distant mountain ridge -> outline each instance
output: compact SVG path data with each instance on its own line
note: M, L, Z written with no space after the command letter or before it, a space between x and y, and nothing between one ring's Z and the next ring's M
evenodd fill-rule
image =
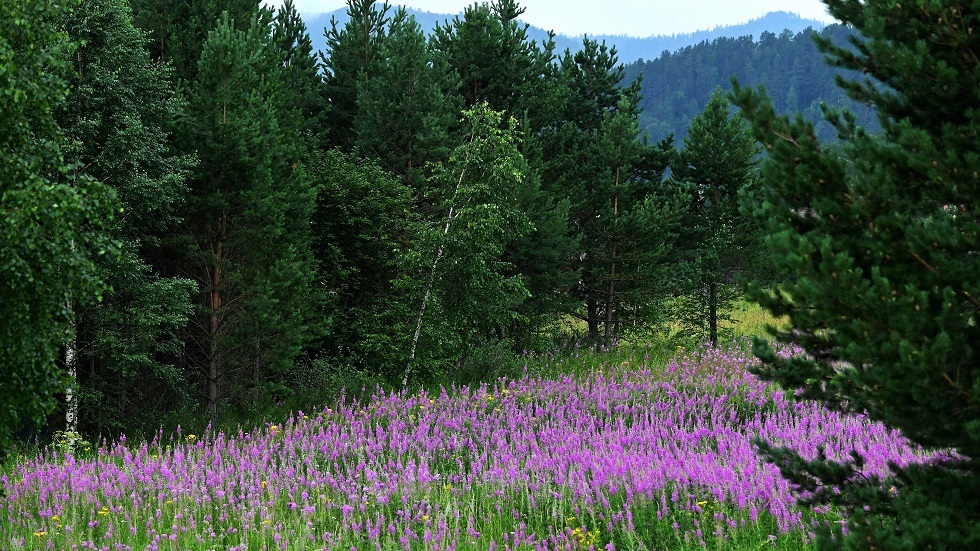
M587 35L592 39L616 46L621 63L629 63L643 59L647 60L657 58L665 51L674 52L682 48L723 37L735 38L749 35L757 39L765 32L780 34L786 29L795 34L809 28L820 31L827 25L819 20L805 19L796 14L785 12L771 12L763 16L743 24L668 36L653 36L642 38L619 35ZM325 44L324 29L330 28L332 18L336 19L338 27L344 26L348 19L345 8L330 12L315 14L302 14L315 50L323 51ZM438 25L453 19L456 15L432 13L413 9L407 9L428 35ZM560 53L567 49L574 52L581 48L582 37L555 35L556 51ZM530 38L540 43L547 39L547 30L531 25L527 31Z

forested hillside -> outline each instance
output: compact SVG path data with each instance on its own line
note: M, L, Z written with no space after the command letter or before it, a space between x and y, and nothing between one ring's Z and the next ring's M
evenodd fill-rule
M852 79L855 75L828 65L814 43L815 35L841 45L846 44L853 31L842 25L831 25L818 32L812 29L796 33L785 31L779 34L766 32L757 37L719 38L683 48L673 53L667 52L653 60L632 62L625 67L626 83L642 75L640 125L656 141L673 134L679 141L685 137L691 120L703 109L714 89L719 85L725 90L731 89L731 77L737 78L740 84L747 86L763 85L773 99L774 106L779 113L803 112L804 118L815 124L818 137L823 140L834 140L837 132L822 118L821 103L831 107L846 108L855 114L859 123L873 131L879 128L874 110L870 106L852 101L835 83L834 77L837 73Z
M757 40L764 32L779 33L787 29L795 34L809 28L820 30L826 25L820 21L802 18L795 14L784 12L771 12L761 17L742 24L719 27L687 33L676 33L669 35L629 36L588 33L588 38L617 48L620 60L625 63L655 59L664 52L674 52L682 48L725 37L755 36ZM325 30L330 30L333 20L342 28L349 20L349 16L344 8L326 13L302 14L304 21L309 29L314 51L323 51L326 47ZM454 14L438 14L407 8L408 13L414 17L426 34L431 33L439 25L453 18ZM560 53L567 49L573 52L582 48L582 37L555 33L556 52ZM550 30L530 25L527 30L528 37L540 43L546 42Z

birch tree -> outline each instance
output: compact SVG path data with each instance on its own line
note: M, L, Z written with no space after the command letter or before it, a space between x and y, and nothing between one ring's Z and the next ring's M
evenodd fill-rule
M68 63L74 47L56 25L64 10L62 3L43 0L0 0L0 78L0 97L4 98L0 114L0 320L0 454L5 455L17 431L40 424L56 404L68 382L57 360L71 328L72 316L66 305L78 299L98 296L104 289L95 266L95 257L111 250L101 231L102 221L111 220L116 210L112 191L89 177L72 180L63 153L64 140L52 112L62 104L68 91Z
M445 213L442 219L431 226L425 246L418 252L417 260L425 267L413 334L402 383L405 387L418 370L419 352L424 347L430 367L455 357L474 335L486 332L514 315L514 310L528 295L524 281L519 275L507 275L509 265L503 259L505 246L510 240L531 231L529 219L519 206L519 191L526 175L527 165L519 151L515 119L505 120L503 114L482 104L464 112L464 124L468 131L467 140L455 148L448 163L433 176Z

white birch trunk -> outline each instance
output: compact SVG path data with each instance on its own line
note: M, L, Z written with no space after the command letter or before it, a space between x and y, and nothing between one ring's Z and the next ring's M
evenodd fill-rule
M437 267L445 251L445 241L443 240L438 249L430 270L425 293L423 299L417 319L417 322L412 341L410 355L402 383L403 389L407 386L411 373L417 350L417 345L422 330L424 314L432 293ZM443 233L443 238L448 235L453 220L458 214L455 210L455 202L459 192L465 173L465 168L461 173L450 206Z
M77 334L73 305L69 298L66 308L71 319L70 325L66 335L65 348L65 364L69 379L69 383L66 389L66 412L65 416L66 424L65 432L69 433L68 444L69 453L73 454L76 440L74 434L78 432L78 398L75 392L77 385L77 365L78 361Z

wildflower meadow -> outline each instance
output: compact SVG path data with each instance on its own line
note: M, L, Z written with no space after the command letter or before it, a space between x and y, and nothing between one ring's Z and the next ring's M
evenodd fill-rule
M586 353L591 368L576 375L542 376L552 358L530 358L523 376L469 388L446 388L437 393L378 393L361 401L342 400L318 412L302 412L248 431L162 434L150 442L119 441L67 456L52 449L36 457L22 459L0 479L0 548L15 550L67 549L120 550L466 549L493 550L596 549L808 549L814 523L842 522L839 512L808 510L795 505L793 489L753 448L755 437L797 448L806 458L822 447L830 458L847 458L853 450L865 457L864 474L888 477L888 465L930 460L901 436L859 416L838 415L813 404L798 402L746 372L753 359L741 346L680 351L670 362L652 362L644 348Z

